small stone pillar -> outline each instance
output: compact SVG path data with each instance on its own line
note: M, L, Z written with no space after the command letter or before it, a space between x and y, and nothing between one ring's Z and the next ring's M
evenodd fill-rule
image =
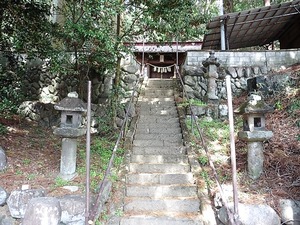
M238 110L235 111L235 113L243 115L243 130L238 133L239 138L248 142L248 174L250 178L255 179L259 178L263 172L263 163L264 159L263 150L263 141L270 139L273 135L273 131L267 131L265 127L265 113L273 111L273 108L265 104L261 97L262 96L251 94L247 102L241 105Z
M218 78L217 67L221 66L220 65L220 64L215 56L215 55L214 51L210 51L210 55L206 60L202 62L203 66L208 68L208 72L206 75L207 79L208 77L208 82L207 97L208 101L211 100L218 100L218 96L216 95L217 87L216 79Z
M207 91L205 98L204 98L207 104L207 116L209 116L213 118L218 118L219 116L219 99L216 93L217 93L217 85L216 81L219 77L217 71L217 67L221 66L220 65L220 64L215 56L215 55L214 51L210 51L210 55L206 60L202 62L203 66L207 68L207 73L205 73L205 78L209 79L208 80Z
M77 143L77 137L84 135L86 133L86 129L81 127L82 113L86 111L86 104L82 100L78 99L78 95L76 92L68 93L68 97L65 98L60 102L54 106L55 109L61 111L61 120L60 127L54 130L54 134L62 137L62 147L60 167L60 172L59 176L65 180L69 180L73 179L76 175L76 165Z

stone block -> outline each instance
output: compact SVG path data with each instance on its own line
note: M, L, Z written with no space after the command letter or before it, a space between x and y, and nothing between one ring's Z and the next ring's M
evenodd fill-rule
M300 223L300 201L293 200L289 199L282 199L278 202L280 203L279 205L281 218L285 225L299 225Z
M7 163L7 158L4 150L0 145L0 171L2 171L6 169ZM0 204L1 206L1 202Z
M240 204L238 205L239 211L239 220L241 225L280 225L281 223L280 218L277 214L274 209L267 205L252 205ZM223 224L228 225L230 224L225 207L222 207L219 212L218 216L220 220ZM231 203L230 209L233 211L233 207Z
M70 195L59 198L59 200L62 212L61 217L61 221L65 224L80 225L84 225L85 217L85 198L82 196L73 195Z
M8 192L7 194L6 190L1 187L0 188L0 206L1 206L5 204L8 197Z
M30 200L27 207L22 224L23 225L58 225L61 219L61 209L60 204L57 198L51 197L44 197L40 198L35 198Z
M16 190L11 193L7 201L7 205L8 205L11 216L15 218L23 218L25 213L25 211L30 200L34 198L43 197L45 196L45 191L41 189L30 189L28 190Z

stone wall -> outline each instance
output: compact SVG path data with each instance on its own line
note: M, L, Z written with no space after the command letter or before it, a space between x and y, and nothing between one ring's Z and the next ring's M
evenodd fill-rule
M291 65L299 62L300 56L300 50L279 50L277 51L217 51L215 52L215 56L219 61L222 66L227 67L258 67L262 68L267 71L273 70L277 70L283 66ZM188 66L195 66L202 65L202 61L209 57L209 51L189 51L187 55L187 59L185 65Z
M27 62L27 72L24 80L25 88L24 92L27 94L28 101L22 103L19 108L19 114L31 120L39 122L40 125L49 127L58 126L60 121L60 113L54 109L54 105L62 99L66 97L69 92L78 91L79 80L74 76L54 73L50 73L47 69L47 63L37 59ZM98 74L93 71L91 71L89 79L91 80L92 84L92 126L96 128L98 126L97 117L103 117L105 112L108 97L112 89L114 75L107 72L103 74ZM124 98L122 101L124 108L118 111L118 116L117 125L121 125L125 114L125 108L126 107L134 87L139 78L139 66L132 56L126 56L121 62L122 73L121 85ZM83 95L79 97L86 101L87 96L86 92L87 84L87 79L83 81L83 83L85 89ZM132 105L130 108L130 116L135 116L135 109Z
M216 80L216 95L221 99L226 99L226 91L224 78L228 73L231 77L232 89L233 95L238 95L247 90L247 82L249 78L262 77L269 89L279 86L284 82L289 82L288 73L284 74L276 74L277 78L275 78L274 72L300 62L300 50L281 50L279 51L261 51L253 52L247 51L243 52L227 51L219 51L215 52L215 56L220 64L218 68L218 77ZM208 84L207 74L208 72L208 68L204 67L202 63L209 57L209 51L190 51L187 55L187 59L183 68L183 72L185 87L188 93L189 97L204 100L207 94Z

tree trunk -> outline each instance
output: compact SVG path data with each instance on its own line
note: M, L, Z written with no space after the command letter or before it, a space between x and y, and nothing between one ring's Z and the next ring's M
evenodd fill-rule
M115 75L114 84L113 88L114 90L112 102L111 104L112 108L113 126L116 127L117 108L118 107L119 97L119 90L121 78L121 58L119 55L117 58ZM117 39L119 39L121 31L121 17L120 13L118 13L117 18L116 29ZM115 46L115 51L118 52L119 44L119 40L117 40L117 42Z

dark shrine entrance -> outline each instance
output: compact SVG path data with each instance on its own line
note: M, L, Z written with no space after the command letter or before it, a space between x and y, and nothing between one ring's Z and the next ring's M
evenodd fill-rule
M150 52L152 53L146 52L144 53L140 52L136 52L135 54L137 59L141 64L142 66L143 60L147 70L147 74L146 74L148 78L153 78L168 79L176 76L175 69L176 64L177 60L177 54L178 56L178 61L179 69L180 69L182 64L183 64L186 57L186 53L184 52L177 52L179 53L173 52Z

